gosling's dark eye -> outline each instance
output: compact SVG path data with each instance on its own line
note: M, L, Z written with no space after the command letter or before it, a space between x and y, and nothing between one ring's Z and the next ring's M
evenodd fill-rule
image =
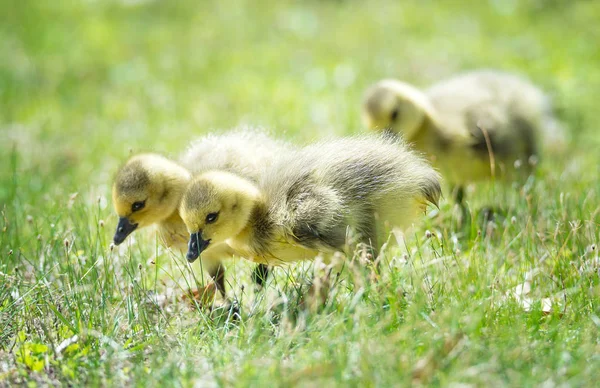
M215 213L209 213L206 217L206 223L209 224L214 223L218 218L219 213L217 212L213 212Z
M391 112L390 116L390 120L393 122L395 122L397 120L399 113L398 109L396 108Z
M145 201L137 201L132 204L132 212L135 212L140 210L144 208L145 206Z

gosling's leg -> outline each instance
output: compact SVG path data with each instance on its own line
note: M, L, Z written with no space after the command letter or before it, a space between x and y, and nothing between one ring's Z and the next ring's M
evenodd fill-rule
M359 240L361 245L365 248L364 252L367 260L374 264L374 269L377 273L379 269L378 253L379 255L379 246L377 236L377 215L371 211L366 211L365 214L368 214L358 225Z
M359 245L362 247L359 252L360 252L362 262L368 270L368 277L371 282L377 282L380 275L381 264L379 256L379 246L375 236L376 236L374 227L367 233L362 234Z
M225 275L225 268L221 265L221 260L216 258L213 251L208 253L207 258L203 258L201 262L202 268L212 279L214 283L206 285L203 287L198 283L196 284L197 288L189 291L189 295L192 299L197 301L201 305L209 306L213 304L216 290L226 299L225 287L224 283Z
M478 223L484 227L486 227L489 222L500 222L507 217L507 211L503 208L487 206L480 209L477 214L477 219Z
M207 263L206 269L209 275L212 279L217 289L221 294L226 303L227 308L229 316L234 320L238 320L241 316L240 312L239 307L236 301L228 298L226 294L225 283L225 268L222 264L221 260L216 260L214 259Z
M225 299L227 299L225 285L225 269L222 263L223 259L229 256L229 246L225 244L219 244L203 252L201 258L201 264L204 269L214 281L216 288Z
M215 284L218 291L220 292L224 299L226 299L225 280L225 269L221 262L219 262L207 269L208 274L213 280Z
M452 190L452 195L460 210L460 219L457 223L459 227L470 227L471 223L471 214L464 200L465 194L464 186L456 185ZM474 213L474 219L478 225L486 226L488 222L504 217L506 212L501 209L490 206L485 206Z
M451 186L451 194L457 206L459 207L460 217L457 223L457 227L467 226L469 225L470 217L470 213L468 208L464 200L465 194L464 186L461 185Z
M453 198L457 204L461 205L463 202L465 193L464 192L464 187L461 185L457 185L453 187L452 188L452 194Z
M262 287L265 284L269 274L270 270L270 269L267 265L263 264L258 264L255 268L252 274L252 280L258 285Z

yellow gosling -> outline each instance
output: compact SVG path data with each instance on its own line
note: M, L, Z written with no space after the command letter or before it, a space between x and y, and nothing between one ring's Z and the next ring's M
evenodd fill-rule
M143 154L132 157L117 173L113 186L113 205L120 219L113 239L116 245L121 243L135 230L152 225L156 225L161 241L168 247L173 247L183 251L187 248L189 236L178 209L183 194L193 174L217 168L237 173L252 181L257 181L262 171L271 164L277 154L284 153L292 147L287 144L273 139L261 131L249 128L244 128L220 135L209 135L194 141L183 155L180 164L156 154ZM223 259L231 256L233 252L229 246L224 244L214 246L202 254L202 265L215 281L220 292L225 295ZM267 273L267 268L259 268L260 273Z
M367 244L376 252L391 227L408 227L424 209L427 203L437 204L441 192L438 174L430 165L409 149L399 139L388 136L365 136L323 142L283 155L256 183L238 175L223 171L212 171L198 175L188 187L180 206L180 214L191 235L187 260L195 260L201 253L215 245L226 243L242 257L259 263L276 264L312 259L320 252L347 251L348 235L354 236L354 242Z
M539 156L539 141L554 144L562 139L562 132L559 124L552 115L549 99L536 87L526 80L511 74L488 70L468 73L437 84L424 92L406 83L395 80L383 80L370 87L365 94L362 111L365 123L370 129L390 132L401 135L417 149L426 153L434 165L439 168L449 183L460 186L472 182L493 177L510 179L523 173L528 174Z

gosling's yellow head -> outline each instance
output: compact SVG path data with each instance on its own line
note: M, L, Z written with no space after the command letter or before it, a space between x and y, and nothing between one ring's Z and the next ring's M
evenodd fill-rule
M410 141L418 132L423 126L425 120L431 117L432 107L426 95L416 88L408 84L395 80L383 80L368 88L364 96L362 114L364 123L368 128L374 130L387 131L403 135L405 139Z
M248 223L255 204L260 194L257 188L250 182L234 174L218 171L211 171L203 174L194 179L187 188L180 205L179 212L190 233L189 249L187 255L188 262L194 262L199 256L209 245L223 242L239 234Z
M163 220L176 211L186 184L189 180L190 176L187 170L166 158L155 154L141 154L133 157L117 172L112 191L113 204L116 212L119 217L119 221L114 238L114 243L117 245L123 242L127 236L135 230Z

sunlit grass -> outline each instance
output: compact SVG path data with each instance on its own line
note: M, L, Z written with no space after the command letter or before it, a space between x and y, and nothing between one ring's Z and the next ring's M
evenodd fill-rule
M600 53L593 43L600 40L600 7L595 1L461 2L280 2L266 5L258 2L22 2L0 1L0 381L108 385L136 384L223 385L407 385L413 383L493 385L592 384L599 376L598 324L600 215L597 92L600 88ZM230 298L239 302L242 319L234 320L226 307L209 312L180 299L182 294L204 280L197 264L191 268L179 253L165 250L150 230L139 232L124 247L110 248L115 220L110 204L110 184L116 167L132 152L151 150L175 156L196 136L244 123L268 127L279 136L301 144L325 136L363 132L358 109L363 89L381 77L396 77L424 86L460 71L481 67L499 68L524 74L550 92L569 131L568 151L543 155L535 175L522 184L491 183L476 186L467 194L474 221L457 227L453 207L447 199L395 247L386 250L377 276L366 266L348 264L341 272L307 264L278 269L262 291L250 282L251 265L237 258L228 263L227 283ZM329 284L323 305L312 308L305 298L311 282ZM487 226L476 217L480 208L492 205L506 213Z

